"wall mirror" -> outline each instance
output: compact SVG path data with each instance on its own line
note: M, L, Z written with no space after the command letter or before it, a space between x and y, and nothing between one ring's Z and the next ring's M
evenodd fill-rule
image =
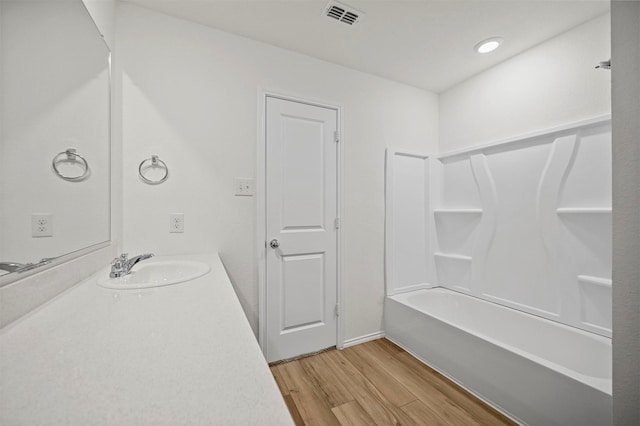
M0 0L0 286L57 264L108 243L110 236L110 51L81 0Z

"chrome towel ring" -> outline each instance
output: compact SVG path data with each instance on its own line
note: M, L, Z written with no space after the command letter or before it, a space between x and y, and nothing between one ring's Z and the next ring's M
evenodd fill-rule
M156 185L165 182L167 179L169 174L168 167L164 161L160 160L157 155L152 155L151 158L143 160L140 164L138 169L140 178L146 183L152 185ZM164 169L164 175L159 178L155 180L147 178L144 173L150 169L159 169Z
M55 173L62 179L69 181L80 181L84 179L88 176L89 170L88 163L85 158L76 152L76 149L72 148L68 148L66 151L58 153L52 160L52 166ZM67 176L60 172L58 165L62 163L76 163L76 162L81 164L83 168L82 174L75 176Z

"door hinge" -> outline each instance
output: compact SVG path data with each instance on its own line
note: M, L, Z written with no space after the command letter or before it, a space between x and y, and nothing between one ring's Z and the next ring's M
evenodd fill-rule
M341 142L340 141L340 132L336 130L334 133L334 141L337 143Z
M341 218L335 218L334 221L334 228L336 229L340 229L341 224L340 219Z
M340 309L339 304L336 304L335 306L334 313L335 311L335 316L338 317L340 316Z

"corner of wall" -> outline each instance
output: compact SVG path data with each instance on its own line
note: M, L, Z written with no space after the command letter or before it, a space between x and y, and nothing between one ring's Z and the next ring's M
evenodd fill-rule
M110 49L113 50L115 39L115 12L116 0L82 0L84 4Z
M613 359L613 425L640 425L640 307L640 238L640 222L638 214L640 210L640 146L638 142L640 138L640 83L637 72L640 67L640 51L637 46L640 35L640 2L630 1L611 1L612 50L613 146Z

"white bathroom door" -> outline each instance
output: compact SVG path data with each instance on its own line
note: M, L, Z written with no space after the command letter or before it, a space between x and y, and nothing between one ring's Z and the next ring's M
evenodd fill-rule
M265 355L269 362L295 357L336 345L337 321L337 207L338 111L334 109L271 97L266 98L266 245L266 334Z

